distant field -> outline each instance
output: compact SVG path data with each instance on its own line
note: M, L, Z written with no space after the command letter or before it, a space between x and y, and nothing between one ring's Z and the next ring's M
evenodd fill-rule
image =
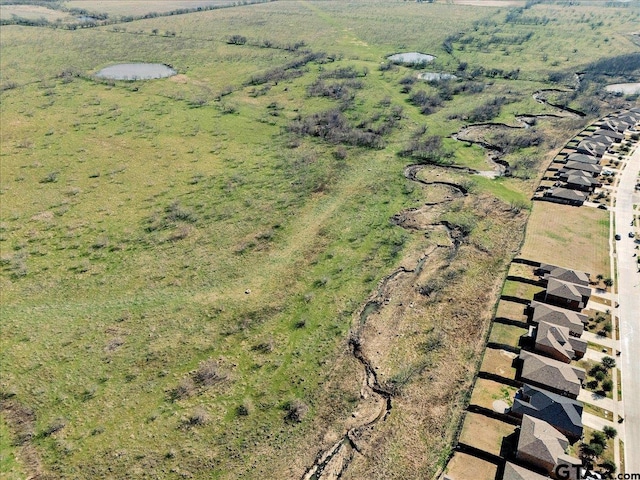
M6 20L11 19L13 15L32 20L43 18L50 22L54 22L57 20L63 20L72 19L74 18L67 13L62 11L35 5L0 5L0 20Z
M234 4L236 0L137 0L133 1L129 0L72 0L63 2L63 5L68 8L82 9L90 12L105 13L111 16L142 15L153 12L159 13L163 13L180 9L191 9L201 7Z
M592 277L601 273L605 278L610 276L609 237L609 212L598 209L585 207L574 207L556 204L549 202L534 202L532 212L527 226L527 230L521 256L535 261L573 268L591 273Z

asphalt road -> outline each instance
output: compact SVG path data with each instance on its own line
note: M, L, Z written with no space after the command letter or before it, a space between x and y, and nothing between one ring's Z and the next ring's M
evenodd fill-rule
M638 271L636 254L640 255L640 249L636 250L636 243L627 234L633 229L630 225L633 217L633 204L640 205L640 192L635 192L634 188L640 171L640 147L636 147L620 177L616 197L615 217L616 233L622 237L616 242L619 305L618 310L621 355L618 361L621 367L622 381L622 392L624 401L625 453L626 473L640 473L640 275Z

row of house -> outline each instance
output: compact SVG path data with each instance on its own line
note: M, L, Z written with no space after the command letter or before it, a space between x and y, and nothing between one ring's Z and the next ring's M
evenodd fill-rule
M528 337L532 350L522 350L518 358L520 378L524 383L515 395L509 415L521 419L521 423L515 459L517 463L507 462L503 476L503 480L539 480L557 476L561 469L563 478L580 479L581 460L567 454L567 448L583 436L582 416L583 404L576 400L587 374L584 369L571 365L571 361L582 358L586 352L587 342L581 338L588 317L580 312L590 299L589 274L557 266L543 264L536 270L540 283L546 286L526 308L530 327Z
M553 202L579 206L588 200L589 194L602 185L601 176L603 172L603 168L600 162L604 155L616 145L625 140L625 131L636 128L640 120L640 108L635 108L616 113L606 117L594 124L596 129L588 134L584 131L576 138L577 142L573 145L567 145L563 151L557 156L549 170L553 186L546 188L541 186L542 194L533 197Z

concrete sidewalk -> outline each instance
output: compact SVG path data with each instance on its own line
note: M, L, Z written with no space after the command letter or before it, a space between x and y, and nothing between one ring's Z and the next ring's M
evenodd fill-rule
M586 340L589 342L595 343L602 346L611 348L614 350L619 351L620 346L620 342L607 337L597 335L590 332L583 331L582 335L582 339ZM611 356L615 358L615 352Z
M619 435L615 438L625 438L625 433L624 424L621 424L609 421L595 415L583 412L582 417L583 425L588 427L594 429L601 431L605 426L609 426L615 428Z
M578 400L591 405L599 407L610 412L613 412L615 408L614 402L615 401L607 397L602 396L588 390L581 389L579 394L577 398Z

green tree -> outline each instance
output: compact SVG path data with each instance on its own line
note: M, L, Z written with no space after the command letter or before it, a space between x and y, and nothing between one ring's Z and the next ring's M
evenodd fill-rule
M612 474L616 472L617 468L617 467L614 461L608 459L603 461L600 465L603 468L609 473ZM604 477L607 478L614 478L612 477Z
M599 445L603 447L604 448L606 447L607 439L604 433L599 431L595 431L592 435L590 442L589 441L590 445Z
M610 426L605 426L603 429L603 433L608 437L606 438L612 439L616 437L617 435L617 430L614 428Z
M606 356L602 359L601 363L602 367L608 370L615 368L616 364L616 362L614 358L607 356Z

